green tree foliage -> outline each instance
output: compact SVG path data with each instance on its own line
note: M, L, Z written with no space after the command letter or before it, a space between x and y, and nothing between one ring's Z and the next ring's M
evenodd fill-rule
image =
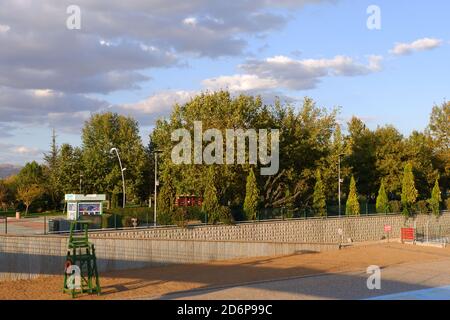
M86 181L90 181L89 177L84 174L84 171L82 157L82 152L80 148L75 148L68 144L63 144L60 149L58 157L58 169L57 173L60 189L63 194L80 193L80 181L81 183L81 193L86 193L86 189L83 187L86 185Z
M358 195L356 187L356 182L354 177L352 175L350 182L349 193L346 205L346 215L359 215L360 213L360 205L358 199Z
M399 196L401 191L401 177L403 165L405 158L405 146L404 137L392 126L378 127L374 133L375 162L375 166L374 170L375 174L375 181L379 181L376 176L384 178L386 192L390 194Z
M370 196L375 193L377 183L376 166L376 141L374 133L368 129L364 123L360 119L353 117L348 124L349 137L347 137L351 152L347 159L348 164L352 167L352 171L359 183L359 190L361 194Z
M376 209L377 213L387 213L389 209L389 200L385 189L385 185L384 180L382 180L376 201Z
M122 181L119 163L116 155L110 153L111 148L118 148L123 165L126 169L125 174L127 201L138 203L146 199L140 199L139 189L143 187L144 183L149 180L148 177L144 177L143 173L148 161L139 133L138 123L131 118L108 112L109 113L97 114L93 115L90 120L86 122L82 132L82 155L83 161L86 192L99 193L107 193L113 198L122 193Z
M28 163L21 169L21 170L18 174L17 181L18 185L22 186L24 185L28 185L32 184L41 185L45 182L44 175L44 170L42 166L35 161L32 162Z
M215 185L215 174L214 167L210 165L208 172L207 181L204 193L204 197L202 205L202 210L207 216L208 222L215 223L220 220L220 206L219 201L217 195L217 189Z
M43 194L43 190L39 185L35 184L31 184L29 185L21 185L17 190L18 199L23 202L26 208L25 216L26 215L28 214L30 205Z
M313 208L316 216L322 217L326 216L327 212L326 211L326 199L324 190L324 186L322 180L320 170L316 170L316 183L314 188L313 201Z
M247 179L246 186L246 192L243 209L246 216L248 220L255 220L257 216L257 212L259 203L259 199L260 195L259 190L254 172L251 166Z
M450 102L444 102L443 104L434 106L431 113L429 124L427 131L430 135L434 144L433 147L433 153L435 157L434 167L438 168L441 178L441 182L443 190L448 190L450 187L450 125L449 127L450 119Z
M4 210L6 210L8 206L8 195L9 191L5 183L1 180L0 181L0 207Z
M162 176L162 186L159 191L157 205L158 212L162 213L168 217L173 218L175 212L176 190L174 184L173 176L168 172L164 172Z
M415 186L414 176L413 172L412 163L407 163L404 168L404 171L402 183L402 190L401 199L403 210L403 214L406 216L410 216L412 213L412 208L415 203L418 196L418 192Z
M59 157L59 149L56 142L56 135L55 130L53 130L51 147L50 152L44 154L45 167L44 172L46 182L44 186L46 192L50 195L54 208L57 209L62 199L61 187L58 174L59 170L58 165L59 167L58 155Z
M436 179L435 184L432 191L431 196L431 197L428 201L429 204L431 208L432 213L436 216L439 216L440 214L440 204L442 200L441 193L439 185L439 181L440 180Z

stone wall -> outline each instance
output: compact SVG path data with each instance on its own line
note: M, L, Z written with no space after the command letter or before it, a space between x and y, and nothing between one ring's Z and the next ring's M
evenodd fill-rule
M406 219L401 215L379 215L337 218L277 221L271 221L252 223L242 223L234 225L200 226L185 228L172 227L168 228L145 229L103 232L94 233L90 236L97 238L107 238L112 236L120 238L137 239L215 240L220 241L228 240L241 241L257 241L291 243L336 243L340 241L339 229L343 230L343 237L346 241L350 238L353 242L376 241L381 240L385 235L383 226L388 225L392 226L391 238L400 238L400 228L415 226L419 229L423 229L428 223L430 229L434 230L439 227L450 232L450 213L446 212L438 218L427 215L419 215L414 218Z
M428 225L430 230L441 229L443 234L450 235L450 213L446 212L438 219L432 216L421 215L407 220L401 215L387 215L318 219L261 222L255 223L244 223L231 226L222 225L216 226L200 226L188 228L163 228L91 233L90 237L96 246L98 262L100 272L124 269L132 269L172 263L198 263L210 261L249 257L257 257L292 254L304 251L320 251L336 249L341 241L338 229L342 229L344 242L350 238L353 242L376 241L385 237L384 226L389 224L392 228L391 239L400 238L400 228L414 226L421 231ZM62 274L67 245L67 236L20 236L2 235L0 239L0 280L26 279L42 275Z
M211 261L241 258L286 255L307 251L317 252L338 249L337 244L316 244L261 242L180 240L107 238L91 240L95 245L99 272L140 268L177 263L181 264L192 263L201 263ZM29 279L44 275L59 275L63 274L68 237L56 236L0 236L0 281L24 279Z

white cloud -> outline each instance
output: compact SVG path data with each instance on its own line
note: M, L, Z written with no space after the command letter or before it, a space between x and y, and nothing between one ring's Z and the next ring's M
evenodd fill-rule
M0 24L0 33L6 33L11 29L9 25L4 25Z
M382 60L382 56L369 56L367 64L362 64L347 56L337 56L331 59L311 59L297 60L284 56L275 56L262 60L251 60L240 66L246 73L229 76L223 76L207 79L203 81L203 85L208 89L214 90L223 89L235 91L270 90L283 88L297 90L303 90L315 88L318 82L325 77L334 76L344 76L348 77L366 75L372 73L378 72L382 69L381 64Z
M164 113L168 110L170 110L175 103L183 104L188 101L198 93L194 91L186 91L180 90L178 91L163 91L151 96L146 99L133 104L125 104L120 107L124 110L129 110L145 114L157 114Z
M238 75L226 76L222 76L215 78L206 79L202 81L203 86L207 89L215 91L215 90L226 89L232 91L243 91L260 90L264 90L274 88L277 86L277 82L273 79L267 79L258 77L257 75L246 74Z
M23 155L37 155L41 152L36 148L29 147L23 146L15 146L17 147L13 147L11 151L18 154Z
M189 18L185 18L183 21L184 24L187 25L193 26L197 25L197 19L194 17L187 17Z
M397 43L394 47L390 52L395 55L407 55L419 51L425 51L434 49L439 47L443 44L442 40L434 38L424 38L416 40L410 43Z

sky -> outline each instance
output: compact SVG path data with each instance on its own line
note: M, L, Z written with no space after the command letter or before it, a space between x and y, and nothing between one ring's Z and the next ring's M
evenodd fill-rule
M243 93L261 95L268 104L276 97L298 107L305 96L313 98L319 106L328 108L341 107L339 120L343 125L354 115L360 117L372 130L380 125L393 124L405 135L426 128L432 107L449 99L450 43L450 2L445 0L416 1L404 0L245 0L241 1L187 0L94 0L0 0L0 162L21 165L32 160L42 161L42 155L50 146L52 128L56 130L58 143L81 144L80 135L83 124L94 113L109 111L135 117L139 122L144 144L156 119L166 117L174 103L183 103L202 91L226 89L235 94Z

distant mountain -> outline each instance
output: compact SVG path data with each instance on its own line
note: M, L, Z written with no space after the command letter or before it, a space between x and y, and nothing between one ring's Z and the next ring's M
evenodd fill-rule
M0 179L2 179L18 173L21 169L21 167L16 165L8 164L0 164Z

